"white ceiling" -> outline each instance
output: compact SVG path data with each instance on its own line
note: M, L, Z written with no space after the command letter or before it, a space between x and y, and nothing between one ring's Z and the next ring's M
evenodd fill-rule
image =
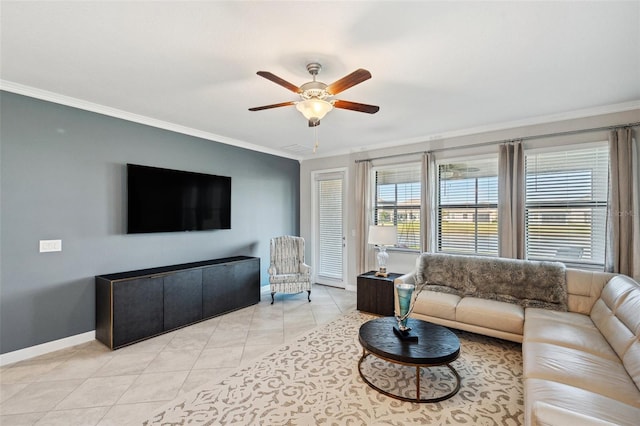
M319 156L421 141L455 132L510 127L518 124L625 109L640 105L640 2L377 2L273 1L149 2L129 1L55 2L43 1L23 2L1 1L1 76L3 89L79 105L96 110L292 158L313 158L311 152L294 152L296 146L310 148L314 141L313 131L293 106L254 112L247 111L251 107L296 100L295 94L255 74L257 70L269 71L298 86L311 79L304 66L315 60L324 66L318 79L328 84L361 67L369 70L374 77L341 93L335 98L380 106L380 111L373 115L344 110L332 110L318 128Z

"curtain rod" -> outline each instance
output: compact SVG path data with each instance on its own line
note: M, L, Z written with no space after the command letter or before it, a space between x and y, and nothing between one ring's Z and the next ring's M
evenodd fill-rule
M373 158L355 160L355 163L406 156L408 156L430 152L432 153L453 150L475 147L494 145L518 141L525 141L529 140L563 136L609 130L613 130L623 128L631 128L640 126L640 122L634 122L621 125L606 126L602 127L584 129L536 135L517 138L512 138L494 141L483 142L460 146L445 148L439 148L428 151L423 151L398 154L394 154L386 156L372 157Z

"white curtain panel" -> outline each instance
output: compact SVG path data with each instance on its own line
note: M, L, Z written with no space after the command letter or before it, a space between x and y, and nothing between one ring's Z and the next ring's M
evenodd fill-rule
M633 160L632 167L633 180L632 193L632 199L633 213L632 217L633 233L633 239L631 259L633 263L632 276L636 281L640 282L640 149L638 149L638 144L637 139L632 138L632 156Z
M370 224L371 199L370 192L371 162L367 160L358 162L356 172L356 206L357 210L356 223L356 228L357 234L356 239L356 255L358 274L364 273L370 270L371 261L368 246L368 228Z
M426 152L422 155L421 180L421 219L421 225L422 251L427 252L435 252L436 248L435 242L436 228L435 220L436 216L435 208L436 204L435 196L437 183L435 157L433 153Z
M498 207L499 245L499 255L503 257L525 259L525 224L524 203L525 197L524 154L521 140L510 143L501 144L499 148L498 187L500 203Z
M609 135L610 162L609 179L609 192L605 257L605 271L628 275L636 279L640 279L640 271L639 260L640 254L638 236L639 217L638 193L639 189L638 180L638 167L637 146L631 127L612 130Z

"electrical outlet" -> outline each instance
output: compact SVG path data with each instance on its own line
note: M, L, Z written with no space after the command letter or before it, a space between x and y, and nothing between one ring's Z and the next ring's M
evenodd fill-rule
M39 250L41 253L44 252L57 252L62 251L62 240L40 240L39 243Z

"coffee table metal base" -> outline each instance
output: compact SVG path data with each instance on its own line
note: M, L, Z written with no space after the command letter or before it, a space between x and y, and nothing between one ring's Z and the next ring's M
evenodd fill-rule
M418 364L401 362L385 358L377 354L372 353L363 348L363 353L358 363L358 370L361 377L370 387L383 394L396 399L406 401L420 403L434 403L449 399L455 395L460 390L461 379L456 370L449 363L439 364ZM416 398L405 397L401 395L394 394L378 387L371 382L362 372L361 365L365 358L370 355L372 355L387 362L415 367L416 371ZM432 398L420 398L420 368L426 368L445 365L453 373L456 383L454 389L445 395Z

